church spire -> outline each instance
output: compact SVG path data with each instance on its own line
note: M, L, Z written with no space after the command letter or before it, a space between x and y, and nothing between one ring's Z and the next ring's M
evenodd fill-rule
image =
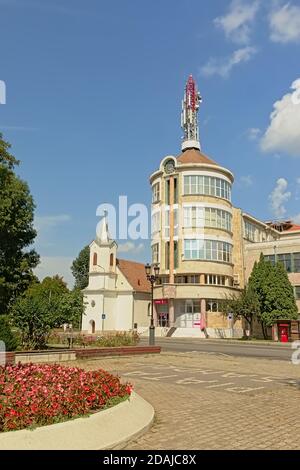
M111 241L110 240L108 229L107 216L107 211L104 211L104 217L103 217L101 226L100 231L100 236L98 240L99 240L100 244L107 244Z
M197 89L197 86L191 74L187 81L185 89L184 98L182 102L181 124L184 134L182 145L182 149L183 151L189 148L195 148L200 150L200 144L198 122L198 112L200 104L202 100L201 96Z

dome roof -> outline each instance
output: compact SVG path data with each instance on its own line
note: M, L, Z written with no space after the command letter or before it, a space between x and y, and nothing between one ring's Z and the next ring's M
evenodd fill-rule
M218 165L217 163L212 160L204 154L198 150L196 149L188 149L183 152L177 157L177 161L182 164L191 164L189 163L201 164Z

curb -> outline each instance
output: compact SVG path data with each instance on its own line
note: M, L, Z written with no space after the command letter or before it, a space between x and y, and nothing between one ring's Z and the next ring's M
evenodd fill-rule
M142 435L150 429L154 419L154 410L151 404L146 401L133 391L130 399L106 410L98 412L87 417L79 418L61 423L40 427L34 430L23 430L0 433L0 450L98 450L121 449L125 447L128 442Z

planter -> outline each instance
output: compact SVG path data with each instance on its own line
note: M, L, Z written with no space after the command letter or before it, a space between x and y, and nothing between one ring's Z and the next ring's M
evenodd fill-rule
M134 439L146 432L152 424L154 417L154 410L152 406L137 394L133 392L129 399L111 408L93 414L87 417L80 418L56 424L37 428L34 430L23 430L0 433L0 450L91 450L120 449L126 445L131 439Z

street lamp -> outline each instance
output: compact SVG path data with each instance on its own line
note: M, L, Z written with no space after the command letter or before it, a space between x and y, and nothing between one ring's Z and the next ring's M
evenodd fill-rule
M151 284L151 318L149 330L149 345L154 345L155 343L155 330L153 312L153 306L154 302L153 297L154 284L158 278L159 272L159 265L155 264L153 267L154 274L151 273L152 269L150 264L148 263L145 267L146 275L148 280Z

